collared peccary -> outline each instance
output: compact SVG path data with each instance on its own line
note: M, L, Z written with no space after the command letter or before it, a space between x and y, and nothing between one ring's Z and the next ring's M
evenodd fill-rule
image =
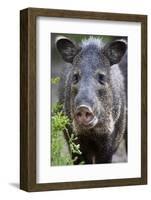
M123 142L124 138L124 134L126 134L127 118L127 108L126 79L128 78L123 76L127 70L127 61L126 57L127 45L125 41L121 40L113 41L106 44L99 39L94 37L84 40L79 44L76 43L68 38L61 37L56 39L56 46L63 59L67 64L63 71L65 72L61 76L59 95L60 102L64 105L64 113L70 118L72 125L69 129L69 133L74 131L78 138L77 143L80 144L81 155L72 155L73 157L77 156L78 159L75 160L75 164L79 164L83 160L85 164L102 163L109 163L114 162L113 157L116 157L116 152L121 151L120 153L122 157L121 161L125 161L125 153L120 146Z

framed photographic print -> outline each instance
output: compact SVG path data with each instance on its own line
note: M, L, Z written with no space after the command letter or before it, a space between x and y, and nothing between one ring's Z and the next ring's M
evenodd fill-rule
M20 188L26 191L36 191L72 189L147 184L147 15L142 15L109 13L45 9L35 8L28 8L20 11L20 130Z

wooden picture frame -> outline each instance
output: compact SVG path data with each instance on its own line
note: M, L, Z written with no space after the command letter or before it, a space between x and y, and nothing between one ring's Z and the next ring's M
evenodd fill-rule
M147 16L145 15L125 14L111 13L95 12L63 10L46 9L36 8L28 8L20 11L20 17L20 188L23 190L32 192L33 191L59 190L68 189L94 188L103 187L115 186L136 185L147 184ZM36 18L42 16L40 17L57 18L66 18L84 20L100 20L109 21L132 22L139 22L141 25L141 177L124 178L120 179L100 180L72 181L68 182L38 183L36 181L36 111Z

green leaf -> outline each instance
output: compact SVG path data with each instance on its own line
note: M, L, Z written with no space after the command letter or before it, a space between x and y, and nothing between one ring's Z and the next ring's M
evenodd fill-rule
M54 77L51 79L51 83L56 85L57 84L60 82L60 77Z

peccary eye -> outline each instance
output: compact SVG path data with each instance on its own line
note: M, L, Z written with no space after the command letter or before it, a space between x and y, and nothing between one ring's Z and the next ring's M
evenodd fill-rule
M74 74L72 80L73 84L74 84L78 83L79 79L79 74Z
M103 85L105 84L105 75L103 74L98 74L98 82Z

